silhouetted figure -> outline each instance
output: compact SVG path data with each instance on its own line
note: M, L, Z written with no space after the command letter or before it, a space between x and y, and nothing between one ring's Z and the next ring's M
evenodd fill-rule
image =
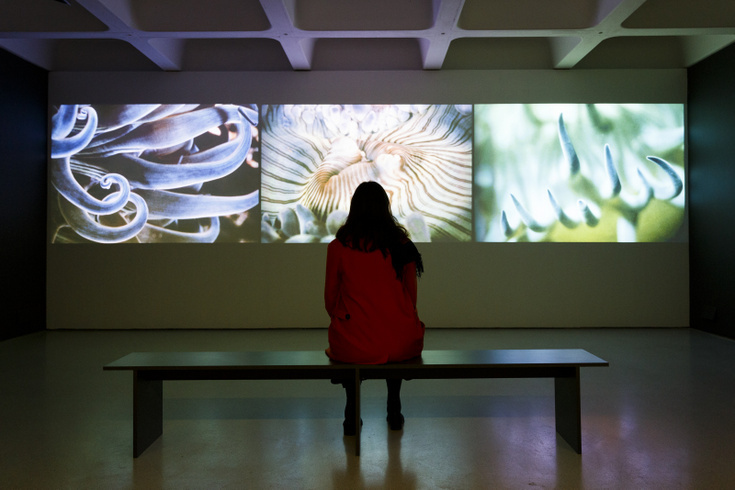
M392 216L389 197L377 182L363 182L354 192L348 217L328 247L325 288L325 307L330 316L328 357L337 361L360 364L377 364L406 360L420 355L423 348L424 326L417 313L417 279L423 271L422 257L404 229ZM391 429L400 430L403 426L400 397L401 380L388 380L387 419ZM354 382L342 382L347 394L344 428L345 435L355 435Z

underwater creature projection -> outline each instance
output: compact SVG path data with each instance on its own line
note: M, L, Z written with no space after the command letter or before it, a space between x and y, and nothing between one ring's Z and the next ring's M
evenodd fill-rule
M481 241L630 242L683 241L687 239L684 179L684 137L683 106L679 104L631 104L509 105L481 105L475 107L475 239Z
M252 105L183 105L133 104L129 105L59 105L52 116L50 178L52 184L50 214L51 241L55 243L88 241L104 243L259 241L259 161L258 108Z
M262 241L267 242L307 242L330 241L347 216L352 193L361 182L372 180L384 186L391 200L392 212L409 231L414 241L469 241L472 237L472 107L453 105L263 105L262 126Z

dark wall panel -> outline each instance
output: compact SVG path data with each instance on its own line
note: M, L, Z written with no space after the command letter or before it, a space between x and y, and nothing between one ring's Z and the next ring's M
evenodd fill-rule
M688 108L689 140L690 213L690 282L691 326L735 339L735 221L732 214L735 203L735 92L732 84L735 77L735 44L698 64L688 70L689 104Z
M46 254L45 245L47 100L48 73L0 49L0 154L0 223L3 270L2 316L0 324L0 340L45 329L45 274Z

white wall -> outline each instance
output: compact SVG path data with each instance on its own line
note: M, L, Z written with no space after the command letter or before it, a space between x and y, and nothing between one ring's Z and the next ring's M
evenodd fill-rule
M188 245L56 245L48 247L47 282L47 328L242 328L323 327L329 322L321 304L326 247L317 245ZM564 327L689 326L688 243L612 244L471 243L451 244L421 244L427 273L420 281L419 312L429 327ZM278 72L254 73L50 73L49 103L362 103L478 103L611 102L682 103L686 102L686 70L598 70L594 71Z

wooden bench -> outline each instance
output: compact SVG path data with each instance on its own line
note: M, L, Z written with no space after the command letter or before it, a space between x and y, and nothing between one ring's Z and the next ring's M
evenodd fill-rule
M133 411L133 456L137 457L163 433L163 381L182 380L220 380L331 379L356 381L356 426L360 428L360 380L400 378L409 379L509 378L554 378L556 431L581 455L581 412L580 367L609 366L608 362L581 349L512 349L508 350L444 350L424 351L421 357L402 362L378 365L362 365L333 362L327 358L323 351L245 352L138 352L132 353L104 366L103 370L132 371L134 376ZM356 455L360 456L360 429L356 435Z

